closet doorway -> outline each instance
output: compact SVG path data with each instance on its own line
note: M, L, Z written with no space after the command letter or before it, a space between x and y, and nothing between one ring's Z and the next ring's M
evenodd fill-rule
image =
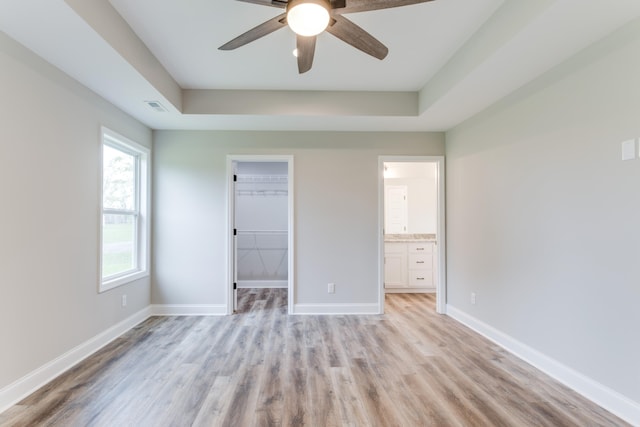
M228 156L229 206L228 221L229 243L229 261L228 312L233 314L238 308L238 289L259 289L280 288L287 289L288 313L292 312L293 289L293 160L291 156L238 156Z

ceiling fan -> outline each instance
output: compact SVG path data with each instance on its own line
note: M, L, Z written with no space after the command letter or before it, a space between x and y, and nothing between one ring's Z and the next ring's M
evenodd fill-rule
M245 45L288 25L296 34L297 55L298 69L300 74L307 72L312 68L317 35L326 31L350 45L380 60L384 59L388 53L387 47L363 29L345 17L344 14L399 7L432 1L434 0L259 0L237 0L244 2L284 9L285 13L279 15L240 35L219 48L221 50L232 50Z

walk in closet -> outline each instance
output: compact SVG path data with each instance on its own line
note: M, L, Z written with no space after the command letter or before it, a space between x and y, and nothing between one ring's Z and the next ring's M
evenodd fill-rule
M238 288L287 288L288 262L288 166L286 162L236 162L235 199L235 221L237 253L236 271Z

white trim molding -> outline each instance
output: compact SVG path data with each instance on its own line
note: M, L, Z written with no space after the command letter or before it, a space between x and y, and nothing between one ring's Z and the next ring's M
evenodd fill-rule
M150 306L138 312L120 322L42 366L0 390L0 414L66 371L78 363L82 361L151 316Z
M151 306L151 316L214 316L227 315L227 304L221 304L200 305L186 304L161 305L156 304Z
M633 425L640 426L640 404L621 394L605 386L536 350L466 313L448 304L445 311L447 315L505 349L524 361L528 363L617 416Z
M254 288L259 289L268 289L281 288L288 289L288 280L237 280L237 288L250 289Z
M417 293L432 294L436 294L436 290L432 288L385 288L385 294L400 293ZM442 314L444 313L439 313Z
M377 303L365 304L295 304L293 314L302 315L372 315L379 314L379 307Z

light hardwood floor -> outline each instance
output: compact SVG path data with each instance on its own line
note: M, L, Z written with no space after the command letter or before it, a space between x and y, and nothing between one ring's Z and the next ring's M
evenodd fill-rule
M152 317L1 415L2 426L353 426L621 426L625 423L451 319L435 314L433 295L387 294L385 316L286 316L286 290L241 290L240 314L224 317Z

